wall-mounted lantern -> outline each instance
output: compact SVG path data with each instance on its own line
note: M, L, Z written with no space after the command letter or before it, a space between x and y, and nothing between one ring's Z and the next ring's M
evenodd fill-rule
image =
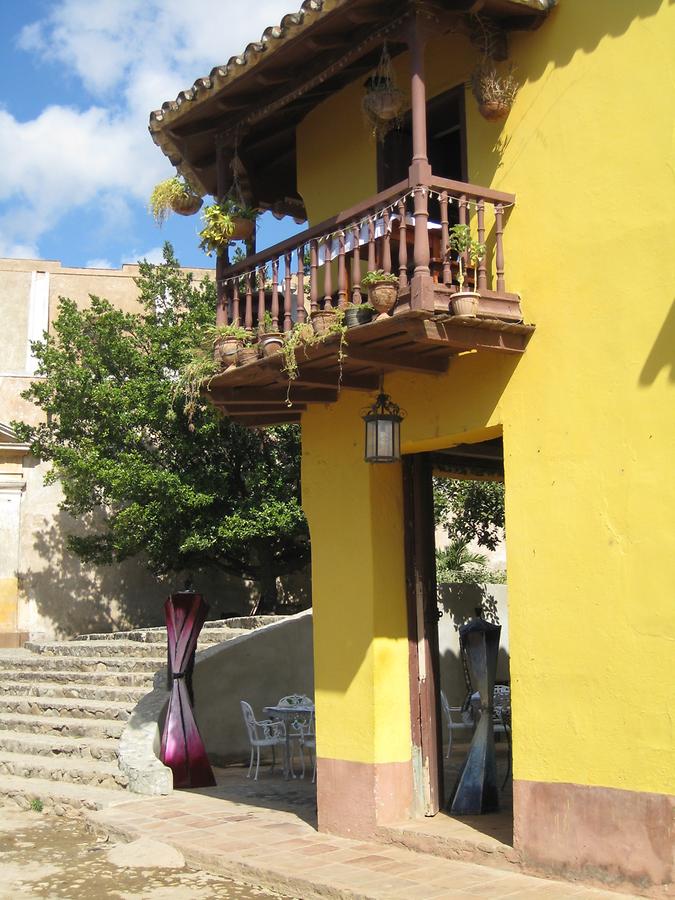
M400 461L401 457L400 440L400 424L405 415L405 411L401 410L386 393L380 391L372 407L366 409L362 417L366 425L365 438L365 461L371 463L388 463Z

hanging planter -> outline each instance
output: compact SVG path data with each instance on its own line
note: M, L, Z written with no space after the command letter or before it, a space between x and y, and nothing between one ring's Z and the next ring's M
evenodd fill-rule
M404 105L405 97L402 91L397 87L394 73L387 47L385 42L380 60L374 74L370 76L366 83L367 90L362 101L362 110L373 134L378 140L382 140L389 131L400 124L400 116Z
M514 69L512 65L505 74L500 74L494 64L485 59L474 71L471 80L472 91L477 102L480 113L489 121L496 121L505 119L509 114L518 91L519 85L514 75Z
M171 211L184 216L196 214L203 204L203 200L182 177L173 177L157 184L153 190L149 202L149 208L156 222L160 227L166 220Z

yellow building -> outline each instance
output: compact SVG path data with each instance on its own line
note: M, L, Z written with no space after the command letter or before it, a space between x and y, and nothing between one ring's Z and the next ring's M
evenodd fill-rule
M309 219L309 231L230 267L220 258L221 323L235 316L250 326L268 305L287 331L295 314L283 273L299 273L308 285L308 309L314 313L360 299L359 279L376 268L399 273L397 306L384 318L348 331L339 361L336 337L302 351L287 407L287 380L276 357L222 373L212 384L214 402L245 424L302 423L303 497L312 537L319 823L325 830L369 835L394 822L435 813L444 803L434 645L433 529L429 516L430 473L445 460L450 468L486 442L500 448L506 492L515 849L526 864L643 886L672 879L674 751L675 417L675 284L673 159L675 6L667 0L487 0L472 4L451 0L305 0L302 10L150 117L152 137L176 166L212 195L227 195L235 156L250 205ZM383 382L386 393L407 412L401 426L402 463L365 463L363 410ZM504 76L512 62L520 86L506 119L484 119L468 83L480 60ZM487 256L467 279L477 307L469 317L457 317L458 267L445 253L449 228L460 223L487 246ZM364 110L385 40L400 98L396 127L376 141ZM279 292L257 292L255 273L278 261Z

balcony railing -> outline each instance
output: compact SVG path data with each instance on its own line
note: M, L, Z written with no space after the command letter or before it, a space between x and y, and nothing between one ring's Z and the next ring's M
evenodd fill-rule
M295 322L304 322L310 312L364 302L361 281L365 273L380 269L399 276L399 296L393 315L417 309L430 314L448 312L449 299L458 288L458 265L448 252L450 228L455 224L469 224L474 236L488 249L475 274L469 266L465 284L480 292L479 315L515 322L522 320L518 296L506 291L504 234L507 212L515 203L515 195L433 176L427 184L413 184L404 180L383 192L291 238L251 256L219 272L218 324L236 321L253 330L269 311L274 329L289 332ZM462 269L467 272L466 258Z

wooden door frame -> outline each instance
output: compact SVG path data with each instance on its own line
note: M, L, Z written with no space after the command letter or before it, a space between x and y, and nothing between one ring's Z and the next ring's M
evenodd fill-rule
M435 554L435 531L433 501L432 459L428 453L404 455L403 462L404 524L409 653L411 728L413 751L413 776L416 810L427 816L434 816L444 805L442 735L440 712L440 669Z

